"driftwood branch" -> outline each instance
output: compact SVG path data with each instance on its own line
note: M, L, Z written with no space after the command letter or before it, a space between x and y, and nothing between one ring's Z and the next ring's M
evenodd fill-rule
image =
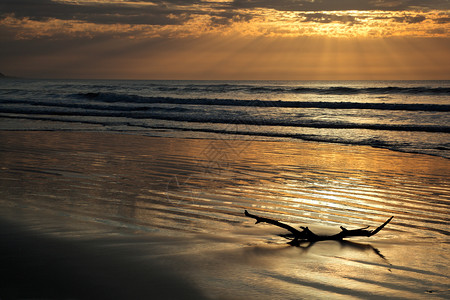
M318 235L314 233L307 227L300 226L301 231L291 226L272 219L261 217L251 214L245 209L245 216L256 219L256 224L262 222L274 225L285 229L289 231L292 235L283 235L287 238L290 237L293 239L289 244L296 245L302 242L315 242L327 240L335 240L340 241L345 238L357 236L362 236L369 237L374 235L382 229L392 220L393 216L391 217L385 222L374 230L368 230L369 226L357 229L348 230L344 227L340 226L341 232L333 235Z

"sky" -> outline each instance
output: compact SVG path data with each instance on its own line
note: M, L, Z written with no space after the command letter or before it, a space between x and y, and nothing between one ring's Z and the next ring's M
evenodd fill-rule
M209 0L169 0L165 1L127 0L0 0L0 72L7 75L34 78L159 79L216 80L450 80L450 0Z

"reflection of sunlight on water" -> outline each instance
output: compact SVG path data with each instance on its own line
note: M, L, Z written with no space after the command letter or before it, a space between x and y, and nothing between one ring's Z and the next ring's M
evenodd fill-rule
M331 207L332 208L340 209L344 208L344 205L339 203L339 201L342 201L342 198L337 196L337 194L335 195L332 194L332 192L328 192L331 194L325 195L320 196L324 198L325 199L330 200L332 201L327 201L327 206Z

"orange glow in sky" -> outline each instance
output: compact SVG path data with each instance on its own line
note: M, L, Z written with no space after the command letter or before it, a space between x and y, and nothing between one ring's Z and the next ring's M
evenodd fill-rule
M14 0L0 4L0 29L0 39L5 47L0 51L2 72L15 75L37 77L82 78L175 79L429 79L450 79L450 9L448 1L387 1L379 0L357 1L343 1L341 7L331 0L313 1L233 1L130 1L108 0L99 1L79 0L36 0L34 5L25 10L28 0Z

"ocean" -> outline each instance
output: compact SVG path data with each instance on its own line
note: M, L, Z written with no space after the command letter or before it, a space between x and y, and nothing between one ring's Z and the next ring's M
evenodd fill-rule
M9 79L0 81L0 130L99 131L126 132L154 136L221 139L226 140L300 140L370 146L405 152L426 154L450 158L450 81L219 81L166 81L104 80L29 80Z
M449 299L450 223L450 81L190 81L36 80L8 79L0 81L0 252L0 299L362 299ZM336 234L343 227L353 229L369 226L374 230L393 215L392 221L373 237L353 237L343 241L325 241L288 246L282 228L256 222L243 214L246 209L253 214L285 222L296 228L306 225L317 234Z

